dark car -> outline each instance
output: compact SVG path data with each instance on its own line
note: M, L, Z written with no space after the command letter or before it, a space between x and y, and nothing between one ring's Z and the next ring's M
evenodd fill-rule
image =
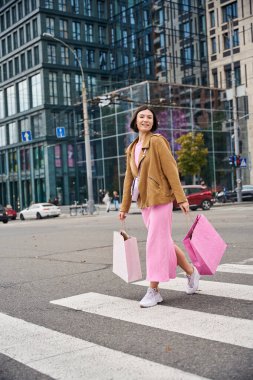
M6 213L9 219L14 220L16 220L17 216L17 212L10 206L12 205L7 205L5 208Z
M253 185L243 185L242 188L242 201L253 201ZM237 200L237 187L235 190L231 191L227 191L226 194L226 200L231 200L229 201L236 202Z
M199 185L186 185L182 187L184 191L188 200L190 207L192 210L196 210L197 208L201 208L204 210L209 210L213 204L214 203L214 199L212 193L207 187ZM173 206L174 210L179 208L179 206L176 201L174 201Z
M7 223L8 221L8 217L6 213L5 209L1 204L0 206L0 221L4 222L2 223Z

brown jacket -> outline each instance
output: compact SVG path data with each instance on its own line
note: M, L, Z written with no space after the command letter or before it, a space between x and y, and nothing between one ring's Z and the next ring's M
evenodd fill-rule
M139 158L138 168L136 167L134 155L135 146L138 141L138 137L131 143L127 149L127 166L124 183L123 196L121 207L121 211L128 212L131 205L131 187L134 177L138 177L138 171L140 167L139 191L140 195L137 203L140 208L145 208L151 206L169 203L176 199L179 204L187 200L181 185L176 162L171 152L168 141L162 136L158 134L154 134L150 132L146 135Z

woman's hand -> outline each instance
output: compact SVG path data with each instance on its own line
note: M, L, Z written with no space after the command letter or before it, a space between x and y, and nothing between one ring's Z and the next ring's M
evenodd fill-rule
M126 217L126 213L121 211L119 214L119 219L122 221L124 221Z
M179 205L181 209L184 214L188 214L189 212L189 205L188 201L184 202L179 204Z

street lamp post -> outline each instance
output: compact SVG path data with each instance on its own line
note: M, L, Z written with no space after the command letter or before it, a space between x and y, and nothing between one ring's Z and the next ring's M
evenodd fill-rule
M81 71L82 81L82 102L83 108L84 136L85 148L86 168L87 176L88 198L88 210L89 214L93 214L94 207L93 190L92 172L91 161L90 137L88 121L87 100L85 81L82 65L74 49L62 40L54 36L49 33L43 33L43 37L48 37L59 42L68 48L74 55L77 61Z

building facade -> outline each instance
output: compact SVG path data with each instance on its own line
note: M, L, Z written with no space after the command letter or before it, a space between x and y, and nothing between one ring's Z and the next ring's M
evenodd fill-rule
M27 206L32 202L39 202L58 197L61 204L69 204L75 201L83 202L87 195L86 170L82 108L82 79L80 63L83 69L89 102L88 106L92 159L93 188L95 202L100 188L121 191L125 143L134 136L126 128L126 122L137 105L146 101L159 108L163 133L168 135L174 151L175 136L195 127L205 132L211 150L209 162L210 174L207 179L210 185L215 186L222 180L230 188L232 174L227 162L218 163L219 156L224 161L231 151L231 128L220 132L220 122L224 117L224 106L219 103L221 92L216 89L213 94L208 86L208 70L207 41L205 23L205 1L132 0L18 0L0 0L0 204L11 203L16 210ZM97 105L102 94L111 94L117 94L117 104L102 108ZM215 110L215 121L209 110ZM171 121L165 122L165 114ZM178 127L181 119L184 127ZM213 144L218 133L220 138ZM207 113L202 109L207 106Z
M252 157L253 137L253 30L253 1L234 0L230 1L226 0L214 1L209 0L207 5L206 14L208 38L210 85L221 88L226 90L227 120L223 127L224 131L232 130L231 150L235 152L234 145L233 105L232 88L232 70L234 71L239 129L239 144L241 157L246 158L247 166L246 168L241 169L241 177L244 184L253 183Z

